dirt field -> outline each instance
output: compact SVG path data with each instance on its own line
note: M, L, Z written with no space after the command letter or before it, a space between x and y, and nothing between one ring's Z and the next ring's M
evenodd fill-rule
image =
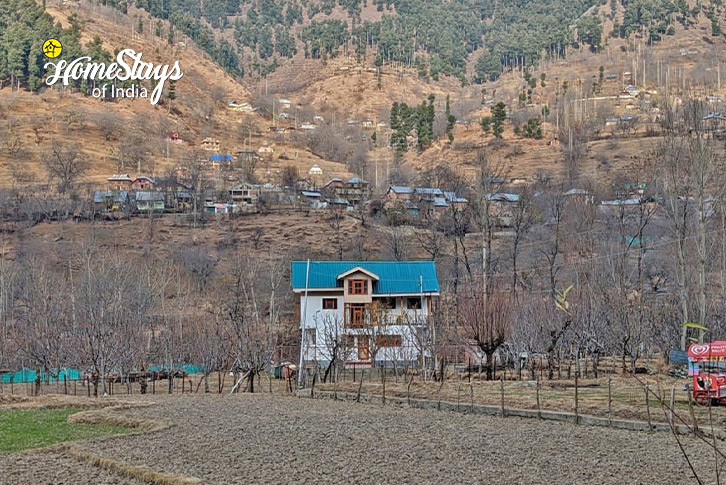
M78 443L84 450L135 465L146 465L155 470L196 477L207 483L286 483L297 482L324 483L407 483L411 482L496 483L691 483L693 479L673 437L663 433L641 433L511 418L501 418L380 406L257 394L253 395L144 396L158 403L155 407L122 411L129 415L172 419L178 426L153 433ZM0 483L118 483L103 473L72 462L62 454L36 452L13 455L3 460L6 472L0 476ZM686 448L695 456L697 470L713 470L713 454L694 438L683 438ZM36 463L50 454L52 459L39 468Z

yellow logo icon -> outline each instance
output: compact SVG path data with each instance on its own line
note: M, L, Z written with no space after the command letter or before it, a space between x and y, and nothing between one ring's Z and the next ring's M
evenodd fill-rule
M48 39L43 45L43 52L47 58L56 58L61 54L62 50L62 45L58 40L54 39Z

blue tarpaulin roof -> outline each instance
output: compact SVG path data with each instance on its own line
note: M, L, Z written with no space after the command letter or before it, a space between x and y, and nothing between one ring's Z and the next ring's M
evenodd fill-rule
M334 288L342 287L342 281L337 280L338 276L356 267L360 267L378 276L379 280L373 284L373 294L415 294L421 292L427 293L440 291L435 265L433 261L311 261L308 287L313 289ZM305 287L307 261L292 261L292 289L302 291ZM422 278L423 288L419 285Z

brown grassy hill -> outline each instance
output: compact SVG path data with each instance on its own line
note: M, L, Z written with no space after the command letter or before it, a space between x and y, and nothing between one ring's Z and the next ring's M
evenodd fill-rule
M590 123L599 133L588 138L586 153L578 168L581 175L595 179L607 179L626 169L632 155L645 153L655 140L644 137L655 114L625 100L581 101L592 96L600 65L606 74L616 74L618 79L604 83L597 96L616 96L628 82L622 73L632 71L636 86L658 91L651 106L656 106L668 88L669 95L683 96L687 93L716 94L717 71L726 43L723 36L711 38L709 21L702 15L695 27L685 30L677 24L676 33L651 46L638 37L628 40L603 37L604 51L594 54L584 49L571 53L566 59L545 61L530 72L534 78L546 75L546 86L538 82L526 104L516 98L527 86L521 72L505 73L497 82L462 86L458 79L443 77L437 81L419 78L415 70L395 65L385 64L379 77L373 66L374 52L361 60L341 55L325 62L297 56L263 80L235 80L218 67L208 56L180 35L173 46L147 29L143 34L134 34L135 15L148 15L136 9L127 16L105 7L49 2L48 12L66 26L69 14L76 13L84 22L81 40L86 43L99 34L107 51L126 46L143 52L146 60L165 63L180 60L185 77L177 83L177 98L170 107L167 100L154 107L144 100L125 100L107 104L88 96L59 89L46 89L37 94L0 90L0 133L6 146L0 151L0 185L46 181L42 162L53 140L79 144L91 165L85 179L101 184L109 174L120 171L161 175L189 159L201 156L198 143L207 136L220 139L222 153L233 153L242 148L275 147L257 166L258 178L276 183L284 166L293 165L304 175L314 163L324 170L324 178L353 175L346 163L352 152L331 161L324 152L312 149L305 135L272 133L269 126L296 126L321 116L333 136L345 137L347 120L387 122L391 105L395 101L416 105L434 93L439 114L449 94L452 113L459 119L473 122L467 127L457 125L453 144L438 140L426 151L409 150L403 162L411 174L444 162L474 177L476 153L485 146L510 177L530 179L542 169L557 177L564 177L563 149L567 142L550 145L568 123ZM393 151L387 147L388 126L377 129L378 143L367 142L367 169L362 175L385 187L385 177L394 167ZM506 124L504 143L491 144L494 138L478 129L478 121L490 111L483 101L505 102L513 118ZM551 109L543 124L543 139L535 140L513 135L512 128L532 116L540 116L544 105ZM634 133L623 134L603 126L605 116L638 113L639 125ZM121 165L125 143L143 144L142 167ZM247 114L225 110L226 101L234 100L273 107L272 111ZM273 105L282 97L292 100L291 120L280 121ZM178 131L186 141L181 146L167 143L170 131ZM374 128L366 128L358 136L368 140ZM236 177L221 179L220 184L231 184ZM606 35L613 25L609 19L604 26ZM366 15L377 15L373 7L365 9ZM682 50L699 53L681 55ZM115 125L111 135L107 126Z

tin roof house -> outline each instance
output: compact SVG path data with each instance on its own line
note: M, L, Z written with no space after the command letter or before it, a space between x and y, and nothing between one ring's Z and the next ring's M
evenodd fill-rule
M295 261L292 264L292 284L302 335L302 351L305 361L328 362L333 358L332 351L342 352L336 357L348 365L372 365L377 363L412 362L420 357L416 340L424 330L433 306L433 301L441 294L435 264L430 261Z

